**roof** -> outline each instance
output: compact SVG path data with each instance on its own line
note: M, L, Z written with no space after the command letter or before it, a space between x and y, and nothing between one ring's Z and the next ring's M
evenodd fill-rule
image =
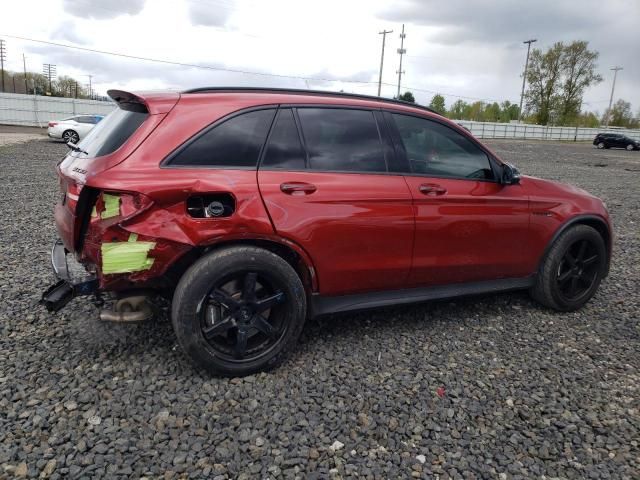
M236 92L274 93L306 95L309 96L340 97L354 99L359 99L399 105L421 109L437 115L441 114L428 107L406 101L381 97L351 93L315 90L294 89L284 88L254 87L201 87L187 90L180 93L186 94Z

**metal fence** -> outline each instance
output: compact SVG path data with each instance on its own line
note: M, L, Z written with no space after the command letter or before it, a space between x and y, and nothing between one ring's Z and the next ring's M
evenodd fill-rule
M561 127L521 124L466 121L467 120L456 120L456 122L469 130L472 134L478 138L496 138L519 139L552 140L583 141L592 141L597 133L606 133L604 132L624 134L634 139L640 140L640 130L632 130L616 128L589 128Z
M115 104L109 101L104 101L31 95L7 93L0 93L0 124L46 127L49 120L61 119L78 114L94 114L105 115L109 113L115 108Z

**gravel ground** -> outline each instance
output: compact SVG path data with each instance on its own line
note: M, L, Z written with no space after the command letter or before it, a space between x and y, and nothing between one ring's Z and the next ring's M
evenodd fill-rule
M523 292L322 318L307 324L298 350L278 371L237 379L213 379L194 369L177 348L170 324L164 321L128 326L101 324L92 305L77 299L58 315L51 315L35 304L51 280L47 256L55 233L51 211L58 194L53 169L66 147L42 140L0 148L0 443L0 477L101 478L366 478L640 478L640 367L638 310L640 306L640 152L598 151L584 144L488 141L495 151L527 173L573 183L604 198L616 224L615 255L610 275L594 299L578 313L560 314L539 308Z

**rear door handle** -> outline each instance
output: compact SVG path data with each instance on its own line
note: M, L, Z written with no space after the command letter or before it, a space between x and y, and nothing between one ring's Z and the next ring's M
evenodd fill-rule
M447 189L437 184L421 184L419 187L420 192L425 195L434 196L442 195L446 193Z
M318 188L314 185L309 183L303 182L285 182L280 185L280 189L283 193L291 195L308 195L314 193Z

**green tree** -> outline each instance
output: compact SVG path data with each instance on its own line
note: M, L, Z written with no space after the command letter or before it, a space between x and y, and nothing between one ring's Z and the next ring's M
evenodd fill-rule
M628 128L636 128L638 124L637 119L634 119L630 103L623 100L624 99L618 99L611 109L606 111L603 118L603 123L605 123L608 116L609 120L608 124L612 126L618 126Z
M400 100L408 102L415 103L415 98L411 91L406 91L406 92L402 94L397 98Z
M435 94L431 100L429 107L430 108L435 111L441 114L445 114L446 113L446 109L445 100L443 96L439 94Z
M469 106L464 100L458 99L452 105L450 109L447 113L447 117L454 119L466 119L465 114L467 113Z
M491 104L486 104L484 111L484 121L493 122L497 122L500 118L501 114L501 110L499 104L495 102Z
M484 116L484 102L480 101L476 101L470 105L468 111L466 112L465 119L477 121L485 121Z
M551 113L556 109L559 102L559 90L561 83L563 68L563 58L564 46L562 42L557 42L544 53L538 49L534 49L531 55L527 72L527 82L529 86L525 95L527 100L527 107L535 117L538 123L544 125L548 124L551 117Z
M517 120L519 117L519 106L516 104L512 104L510 101L506 100L501 104L500 120L499 121L504 123L508 123L512 120Z
M574 41L568 45L564 46L562 55L563 83L562 81L558 110L560 124L568 124L579 114L580 106L585 89L602 81L602 76L596 73L596 61L599 55L598 52L588 50L588 42L584 41Z

